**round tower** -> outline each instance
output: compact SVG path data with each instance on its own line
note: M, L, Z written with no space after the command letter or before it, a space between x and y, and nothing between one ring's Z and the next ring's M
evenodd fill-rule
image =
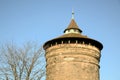
M99 80L99 67L100 69L99 63L101 54L100 54L103 47L101 43L93 39L89 38L86 36L82 35L82 31L78 26L75 21L73 15L74 17L74 13L72 13L72 18L70 23L66 29L64 30L64 34L61 36L48 41L42 46L44 47L46 54L46 59L47 63L46 68L46 80Z

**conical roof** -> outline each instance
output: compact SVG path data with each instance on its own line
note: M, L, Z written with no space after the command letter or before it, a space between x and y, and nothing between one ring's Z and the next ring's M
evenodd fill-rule
M67 30L72 29L76 29L80 31L81 32L82 32L81 28L80 30L77 24L73 18L70 23L66 29L65 28L64 32Z
M75 18L72 18L70 23L66 29L64 30L64 34L58 37L48 41L43 45L43 48L46 49L51 46L51 43L53 45L57 43L58 44L62 44L59 42L64 41L66 41L64 42L71 40L74 42L74 40L77 40L81 42L85 42L86 44L89 43L92 45L96 46L98 49L102 50L103 46L100 42L90 38L86 36L81 34L82 31L78 26L74 19Z

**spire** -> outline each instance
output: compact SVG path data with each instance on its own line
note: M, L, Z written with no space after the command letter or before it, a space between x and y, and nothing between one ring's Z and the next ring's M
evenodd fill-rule
M81 28L80 30L77 24L74 19L74 11L72 9L72 19L70 23L66 29L65 28L64 33L81 33L82 32ZM73 32L73 30L74 30L74 31Z

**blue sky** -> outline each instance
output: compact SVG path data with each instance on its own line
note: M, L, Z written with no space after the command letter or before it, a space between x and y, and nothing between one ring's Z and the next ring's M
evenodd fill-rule
M101 65L100 72L100 76L101 80L119 80L120 78L119 74L120 70L120 46L119 48L120 42L120 0L0 0L0 44L4 44L12 41L16 43L17 45L21 45L26 42L29 41L36 41L40 43L41 45L46 41L59 36L62 35L64 30L68 25L70 23L71 17L72 8L74 9L75 15L75 20L79 26L83 31L83 34L88 36L89 37L97 40L103 43L104 47L102 51L102 55L100 65Z

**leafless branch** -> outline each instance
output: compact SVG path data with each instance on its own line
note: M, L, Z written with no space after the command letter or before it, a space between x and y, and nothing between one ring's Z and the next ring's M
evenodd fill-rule
M12 79L17 80L40 80L44 75L45 77L45 67L44 52L41 46L40 48L37 44L33 43L27 43L22 47L18 47L12 44L8 44L1 47L0 52L1 57L0 58L0 64L1 62L0 71L0 77L6 80Z

